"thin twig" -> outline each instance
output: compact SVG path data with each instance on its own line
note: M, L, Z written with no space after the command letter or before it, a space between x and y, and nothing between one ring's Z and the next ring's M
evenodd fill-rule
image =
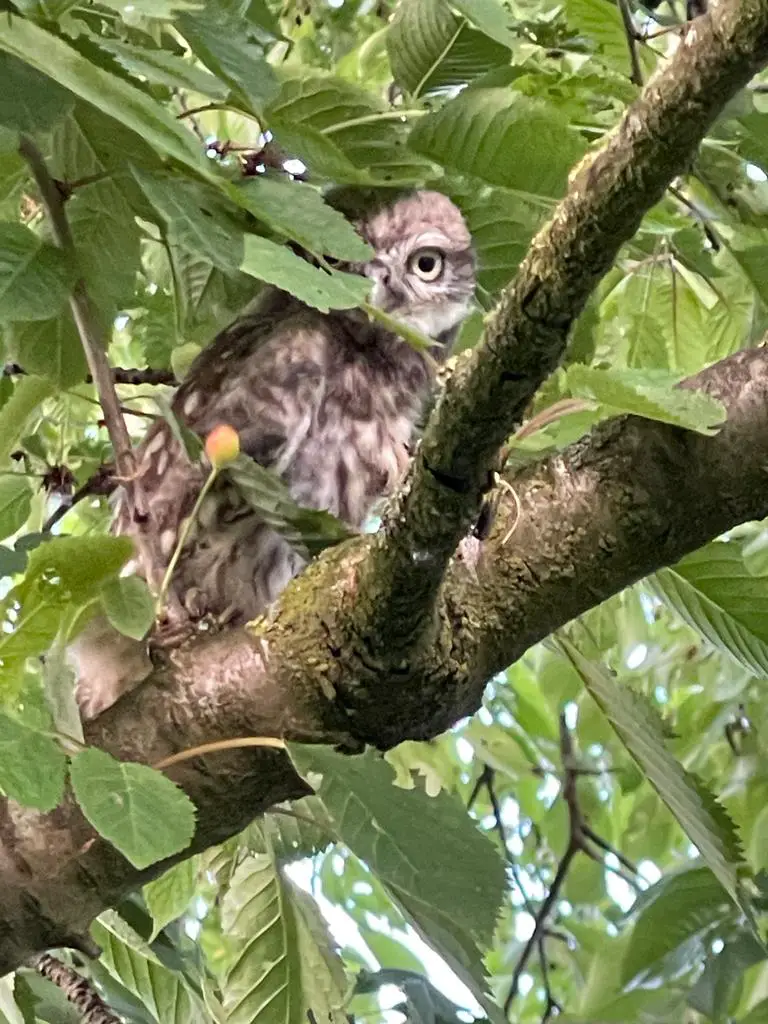
M544 986L546 1002L544 1012L541 1019L541 1024L546 1024L551 1018L553 1013L560 1014L562 1011L562 1006L552 994L549 976L549 970L547 960L543 933L538 942L538 949L540 969Z
M129 480L135 472L135 462L129 434L119 408L119 404L100 331L96 323L82 277L75 284L70 299L71 310L82 342L91 376L95 385L114 452L119 474ZM21 136L19 152L29 165L40 193L56 243L69 256L75 259L74 243L65 211L63 198L48 170L43 157L36 144L28 136ZM139 513L144 514L140 501L134 496L133 503Z
M628 0L617 0L622 19L630 60L631 68L630 79L635 85L643 86L643 77L637 48L638 34L633 23L632 14Z
M140 386L144 385L153 386L165 385L174 386L179 383L172 370L145 368L121 368L117 367L110 370L114 384ZM21 376L26 375L27 371L17 363L9 363L4 366L2 372L4 376ZM92 375L88 374L85 379L84 383L93 383Z
M114 477L114 467L110 464L106 464L99 467L95 473L76 491L68 501L63 501L45 522L42 529L43 534L50 533L54 526L77 504L88 497L106 495L110 494L117 487Z
M30 966L45 978L60 988L66 998L82 1016L82 1024L122 1024L121 1020L99 996L90 980L82 976L75 970L47 953L34 957L30 962Z
M135 457L127 427L122 415L106 352L106 346L95 318L83 278L78 278L70 296L70 306L102 409L103 416L113 449L118 477L124 485L126 503L134 521L140 526L148 523L149 513L137 474ZM65 200L49 172L42 154L36 144L27 136L22 136L19 145L19 152L29 165L36 183L57 245L76 263L75 247L65 210ZM135 542L144 573L151 588L156 587L157 567L163 563L155 554L151 540L140 527L136 533Z
M501 807L495 789L495 771L489 765L485 765L481 777L490 801L494 818L494 826L500 840L505 858L510 868L515 884L521 895L526 911L533 916L534 912L523 884L518 866L509 849L506 831L502 818Z
M600 836L588 825L584 824L582 829L585 836L607 853L613 855L626 869L632 876L640 877L640 872L637 866L617 849Z

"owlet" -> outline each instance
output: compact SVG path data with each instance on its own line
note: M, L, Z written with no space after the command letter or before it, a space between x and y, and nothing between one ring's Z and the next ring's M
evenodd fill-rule
M263 292L257 309L226 328L198 358L172 403L177 417L202 437L222 422L237 429L242 451L281 476L298 504L329 511L355 529L360 527L374 504L395 486L407 466L409 440L432 381L432 361L357 310L322 313L271 287ZM356 225L376 254L368 264L345 268L373 279L371 303L438 342L432 357L444 359L469 308L475 287L475 267L469 232L457 207L443 194L421 190L376 209ZM211 614L237 624L259 616L303 566L302 558L282 537L264 525L231 484L217 484L203 503L191 540L185 545L172 579L173 597L192 617ZM180 524L190 513L208 471L190 460L165 420L157 420L136 454L143 493L148 497L152 533L164 564L134 567L145 576L160 578L176 545ZM151 668L146 646L121 636L99 617L88 626L72 649L79 679L78 697L84 717L92 717L147 675ZM138 529L123 504L119 504L114 531L130 536Z

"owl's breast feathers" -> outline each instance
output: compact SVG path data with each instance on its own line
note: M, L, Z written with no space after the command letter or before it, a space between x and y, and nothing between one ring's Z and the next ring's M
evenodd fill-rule
M239 434L242 451L282 476L297 503L331 512L357 529L377 500L392 489L407 465L409 439L431 379L425 359L411 348L355 312L324 314L271 297L271 306L242 319L220 334L196 361L174 400L174 414L201 437L222 422L231 425ZM290 545L261 523L231 484L221 482L208 496L174 575L174 589L181 603L195 606L194 614L209 613L244 622L262 612L303 565ZM150 504L151 528L163 565L136 567L146 576L160 578L176 544L180 523L191 511L206 474L201 465L192 463L165 421L157 421L138 451L138 473ZM116 523L116 531L130 535L136 528L122 505Z

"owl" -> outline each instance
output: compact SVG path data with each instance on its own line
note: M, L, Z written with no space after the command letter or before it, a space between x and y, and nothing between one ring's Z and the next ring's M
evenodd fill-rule
M223 422L237 430L242 451L280 476L299 505L328 511L358 530L377 501L391 492L405 471L414 426L431 387L435 362L445 357L470 307L475 287L475 261L468 229L457 207L440 192L418 191L376 208L355 225L375 253L368 263L343 268L371 278L371 303L436 341L429 358L357 310L319 312L276 288L265 289L255 309L224 330L200 355L173 399L175 417L202 437ZM203 502L171 579L171 604L191 620L209 616L234 625L261 615L305 564L301 555L283 538L263 523L233 485L221 477ZM136 453L140 485L148 500L157 565L135 564L134 569L157 585L177 544L181 523L190 515L207 474L207 467L191 460L167 421L157 420ZM151 671L147 646L117 634L105 620L98 618L89 625L73 647L81 713L92 718ZM118 504L114 532L132 537L139 529L124 502Z

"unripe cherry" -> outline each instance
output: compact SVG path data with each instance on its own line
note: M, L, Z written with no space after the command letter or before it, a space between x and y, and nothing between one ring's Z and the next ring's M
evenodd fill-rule
M229 424L218 424L207 436L205 442L205 452L212 466L218 469L235 460L240 452L239 434Z

